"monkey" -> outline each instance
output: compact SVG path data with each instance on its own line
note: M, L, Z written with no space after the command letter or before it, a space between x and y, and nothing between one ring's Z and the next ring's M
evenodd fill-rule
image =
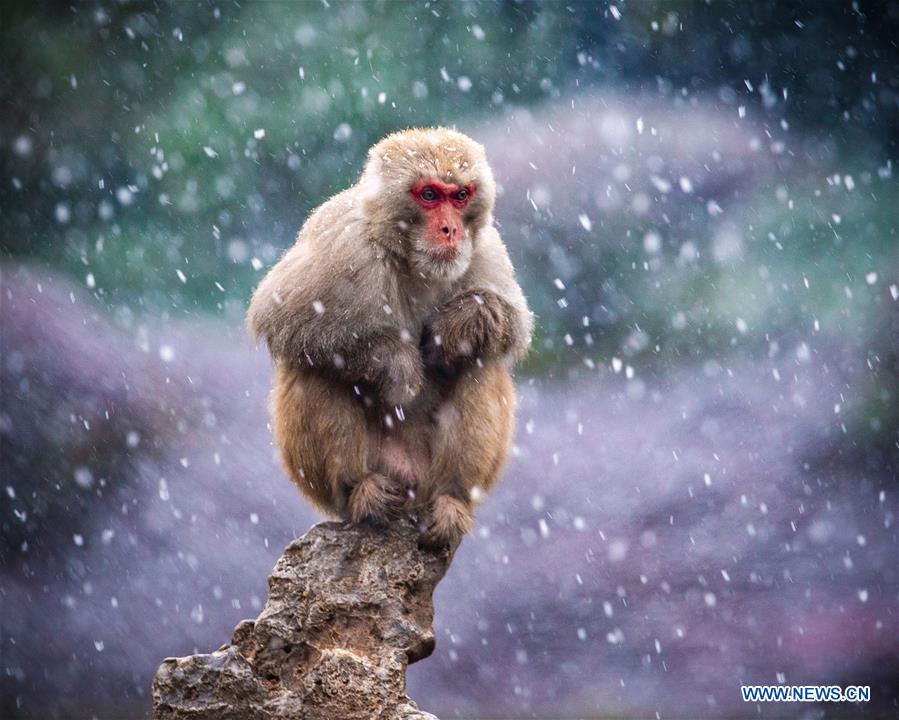
M511 448L517 399L511 371L529 348L534 321L493 217L497 187L483 147L461 132L442 128L400 130L372 146L358 181L314 210L301 228L296 241L262 279L250 301L246 322L252 335L266 342L276 367L272 395L273 431L287 474L307 498L324 513L353 522L386 523L405 514L418 522L424 546L455 546L474 526L473 508L498 479Z

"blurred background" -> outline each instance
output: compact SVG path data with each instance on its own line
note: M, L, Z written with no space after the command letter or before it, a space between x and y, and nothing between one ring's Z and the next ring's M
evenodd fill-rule
M522 397L514 458L437 594L437 653L410 669L410 695L440 717L897 717L899 713L899 548L896 529L899 404L899 2L883 0L538 2L149 2L9 3L0 26L0 382L0 718L147 718L150 678L163 657L215 649L265 602L267 576L284 546L317 519L280 470L266 422L271 361L246 338L241 322L250 293L315 206L356 179L367 148L387 132L412 125L452 124L485 144L500 186L497 219L539 324L533 350L518 378ZM868 706L744 705L740 684L870 684Z

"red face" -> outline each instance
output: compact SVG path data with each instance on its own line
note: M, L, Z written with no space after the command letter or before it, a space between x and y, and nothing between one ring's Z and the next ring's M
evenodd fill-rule
M464 235L463 212L475 194L476 188L473 183L463 186L445 183L433 178L427 178L422 180L412 188L411 193L416 203L422 208L425 218L424 237L437 256L446 261L453 261L456 257Z

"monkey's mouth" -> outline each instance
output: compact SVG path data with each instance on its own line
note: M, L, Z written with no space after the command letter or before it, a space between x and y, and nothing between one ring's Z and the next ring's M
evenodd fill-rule
M447 263L454 262L459 256L460 252L458 247L448 245L438 247L431 250L431 255L438 261Z

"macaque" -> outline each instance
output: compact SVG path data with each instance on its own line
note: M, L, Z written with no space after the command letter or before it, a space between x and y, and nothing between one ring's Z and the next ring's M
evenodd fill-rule
M272 398L275 437L288 473L300 490L322 511L348 520L386 522L403 514L416 518L427 546L454 546L473 526L473 505L498 480L512 441L516 395L509 369L529 347L533 320L493 218L495 183L482 146L459 132L438 128L408 130L390 135L371 148L360 180L316 209L303 226L295 243L260 283L249 306L248 326L257 339L264 338L277 365Z

